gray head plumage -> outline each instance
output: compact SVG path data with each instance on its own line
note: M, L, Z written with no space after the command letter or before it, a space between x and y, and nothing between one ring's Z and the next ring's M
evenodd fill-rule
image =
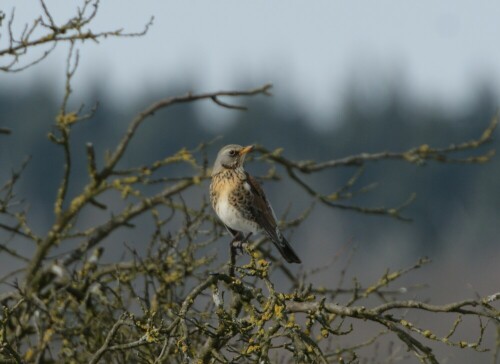
M212 172L212 176L226 169L235 169L242 166L246 155L249 152L253 149L252 145L244 147L239 145L234 144L230 144L223 147L219 152L216 159Z

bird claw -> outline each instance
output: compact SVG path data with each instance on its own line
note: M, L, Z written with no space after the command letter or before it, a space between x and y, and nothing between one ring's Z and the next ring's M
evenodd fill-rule
M235 274L235 270L236 256L239 255L243 255L244 250L247 246L248 239L253 234L251 233L245 236L239 232L233 239L230 244L230 256L229 275L234 278Z
M238 255L243 255L244 248L246 247L246 243L245 241L237 240L231 242L231 248L237 256Z
M240 232L231 242L231 249L236 253L234 254L242 255L244 250L247 246L248 241L252 233L249 233L247 236L243 236Z

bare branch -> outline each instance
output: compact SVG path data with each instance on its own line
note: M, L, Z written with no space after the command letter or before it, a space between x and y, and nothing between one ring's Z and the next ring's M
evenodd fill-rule
M24 31L17 37L13 33L14 14L14 10L7 25L8 35L8 46L0 50L0 59L6 58L4 65L0 65L0 71L7 72L20 72L44 60L55 48L57 44L65 42L83 42L87 40L91 40L98 43L101 39L105 39L111 37L139 37L145 35L153 23L153 17L148 21L142 31L127 33L120 29L110 31L94 32L90 29L84 28L91 24L98 12L99 2L98 0L93 1L85 0L83 7L78 9L75 15L63 25L57 25L54 20L44 0L39 0L44 15L32 21L31 25L26 25ZM42 54L34 57L35 59L24 64L20 64L22 60L32 48L46 47ZM34 33L43 33L34 38ZM88 10L90 5L92 10Z
M336 192L326 195L319 192L304 181L297 173L308 174L317 173L327 169L350 166L362 166L369 162L384 160L403 160L410 163L422 164L428 161L435 161L443 163L487 163L495 154L494 148L481 155L462 158L453 158L448 156L456 152L472 151L491 141L499 120L497 114L479 138L471 140L458 144L453 144L443 148L431 148L427 144L409 149L403 152L393 152L365 153L318 163L314 161L294 161L286 158L282 155L283 149L271 151L261 146L256 146L256 150L262 154L262 158L283 166L289 177L310 195L328 207L350 210L370 214L390 216L402 221L412 221L408 218L401 215L402 211L412 203L416 196L412 193L408 199L399 206L390 208L382 207L367 207L338 203L339 199L351 199L356 193L347 193L355 184L361 172L355 175L342 187ZM366 187L359 191L365 191Z
M131 120L124 134L103 159L90 142L85 145L87 180L79 192L69 193L78 164L73 164L73 126L94 116L95 107L85 114L84 106L71 110L72 83L79 61L77 46L86 40L97 42L109 36L136 36L145 34L152 22L146 25L144 32L127 34L120 29L98 33L90 29L98 13L99 0L82 0L73 17L59 25L45 0L39 0L40 16L14 35L14 10L8 18L0 11L0 26L6 26L0 56L3 72L17 72L43 60L59 42L70 42L66 66L65 92L49 139L57 145L64 157L63 174L54 203L55 220L52 226L38 235L34 233L25 207L28 203L16 196L15 188L25 164L0 187L0 230L2 234L0 253L19 266L0 277L3 292L0 296L0 362L166 362L228 363L233 362L294 362L315 363L370 361L360 357L367 348L392 340L389 362L402 347L423 363L438 363L429 343L457 350L485 351L493 347L489 339L491 323L500 328L499 293L440 305L407 294L422 285L394 287L395 282L427 263L426 258L407 268L387 271L369 284L354 278L351 287L345 287L346 271L353 257L351 252L338 277L337 286L317 287L310 278L333 265L352 244L346 243L326 266L297 271L286 265L265 247L266 236L244 245L245 255L231 262L232 274L225 274L227 263L220 260L220 240L226 239L223 227L211 212L205 188L198 190L210 176L208 156L210 143L203 143L191 149L183 148L172 154L131 166L121 166L124 156L142 124L155 113L173 105L206 100L226 109L247 110L233 98L270 94L271 84L248 90L221 91L169 97L155 102ZM403 211L416 197L412 194L399 207L357 206L343 202L374 189L376 182L360 186L365 165L374 161L397 160L418 164L435 161L442 163L485 163L493 157L493 149L477 156L476 151L490 141L498 122L496 117L479 138L443 147L432 147L426 144L398 152L365 153L326 161L296 161L286 158L280 149L270 151L259 145L260 159L270 164L269 172L260 179L278 181L277 166L313 200L330 207L389 216L404 220ZM349 166L358 166L343 184L332 189L332 193L322 193L307 179L307 175ZM421 316L452 318L443 335L423 326ZM309 217L312 206L295 218L285 212L279 225L284 231L302 225ZM476 335L472 341L462 339L464 321L474 322ZM378 330L368 337L359 337L355 334L367 323ZM17 242L28 239L34 253L29 257ZM29 62L27 56L34 47L43 51ZM97 213L98 217L83 220L84 212ZM278 274L287 278L277 286L274 282ZM177 164L186 167L180 175L173 167ZM121 227L134 234L116 234ZM0 134L10 134L10 129L0 128Z
M263 85L264 86L246 91L222 91L209 93L195 94L189 93L183 96L170 97L155 103L139 114L131 123L126 133L121 140L119 144L109 159L104 168L99 175L99 179L102 180L109 176L123 155L129 143L133 137L138 127L150 116L162 109L170 106L176 104L191 102L206 99L211 99L222 96L234 97L241 96L252 96L260 94L267 95L269 94L269 89L273 86L270 84Z
M105 353L106 351L110 350L110 345L115 336L120 328L122 326L126 323L127 319L127 315L122 315L115 323L110 330L107 335L104 343L94 355L89 362L89 364L93 364L98 363L101 358Z
M265 158L273 161L293 170L297 170L303 173L311 173L330 168L334 168L342 166L357 166L362 165L367 162L389 159L397 159L406 161L412 163L422 163L428 160L446 163L483 163L489 161L493 155L491 151L478 157L461 158L448 158L447 155L456 152L469 150L473 150L491 141L494 131L498 125L499 117L497 114L491 121L489 126L485 129L479 138L468 141L458 144L452 144L447 147L441 148L433 148L425 144L421 146L412 148L402 152L395 152L363 153L338 159L317 163L313 161L292 161L281 156L282 150L270 151L261 146L257 146L255 149L262 153Z

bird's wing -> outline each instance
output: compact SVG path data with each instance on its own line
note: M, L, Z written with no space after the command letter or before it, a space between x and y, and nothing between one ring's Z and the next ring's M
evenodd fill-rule
M278 242L282 240L282 236L277 226L275 214L264 193L260 185L253 177L246 173L246 181L249 185L253 196L253 209L252 214L255 221L264 229L271 239Z
M253 220L261 226L286 260L291 263L301 263L300 259L282 234L276 222L276 218L271 206L268 201L259 183L253 178L250 175L246 174L246 182L250 187L250 191L253 196L252 212L251 210Z

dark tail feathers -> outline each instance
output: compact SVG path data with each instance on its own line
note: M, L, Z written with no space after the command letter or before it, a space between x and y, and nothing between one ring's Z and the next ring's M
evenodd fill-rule
M301 263L301 261L286 239L282 236L281 235L281 240L277 241L273 239L273 242L278 249L285 260L289 263Z

